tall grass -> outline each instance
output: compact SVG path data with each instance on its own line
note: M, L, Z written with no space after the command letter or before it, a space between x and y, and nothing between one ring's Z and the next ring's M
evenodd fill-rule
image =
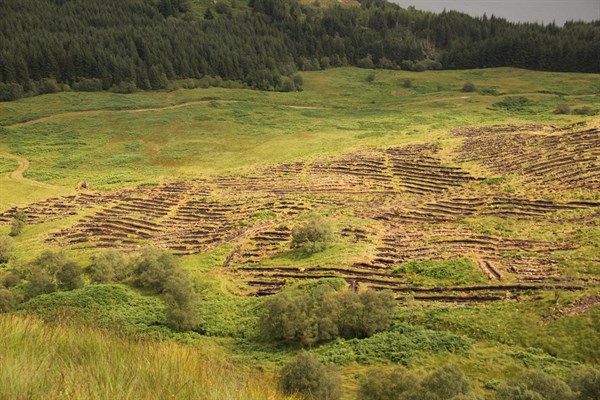
M123 337L111 332L79 324L48 324L32 316L10 315L0 315L0 399L92 399L96 400L131 399L181 399L216 400L247 399L251 400L284 399L270 385L270 380L258 373L240 369L227 362L217 349L192 347L170 342L157 342Z

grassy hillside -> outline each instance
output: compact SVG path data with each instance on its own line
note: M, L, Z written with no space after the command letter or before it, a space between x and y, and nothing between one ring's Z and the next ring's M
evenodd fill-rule
M193 346L124 337L107 330L102 330L74 321L54 321L50 324L36 318L16 315L0 315L0 351L2 355L2 367L0 371L0 398L13 399L190 399L223 400L235 398L242 399L285 399L268 386L269 378L264 378L261 373L234 367L218 349L205 343Z
M15 270L27 272L43 250L62 250L83 268L100 249L116 248L133 261L144 246L160 247L176 254L193 279L201 320L194 331L175 332L166 327L165 297L136 286L132 276L114 285L87 285L80 289L38 296L16 307L25 315L1 317L0 327L21 344L8 343L10 367L1 379L10 379L22 366L42 361L23 349L38 345L40 354L64 354L67 381L33 370L31 379L9 384L8 398L36 387L58 396L66 390L90 398L102 390L118 394L131 375L118 376L122 368L133 370L142 394L156 373L165 391L186 398L200 393L206 382L215 392L205 398L270 398L271 375L298 352L297 345L264 341L259 321L267 297L298 284L324 279L393 293L398 305L389 328L368 338L336 339L309 349L320 361L338 367L344 377L344 399L354 399L361 375L372 366L388 369L403 364L422 376L450 361L460 366L480 398L493 399L496 387L525 369L538 369L563 379L578 365L600 365L600 325L599 198L600 90L598 75L536 72L508 68L464 71L408 72L341 68L303 74L304 92L282 93L216 88L120 95L105 93L59 93L0 104L0 234L8 234L17 205L29 216L24 231L13 239L14 255L0 270L0 283ZM312 254L291 245L293 229L312 217L316 212L335 234L326 249ZM104 329L42 323L64 309L82 311ZM86 386L77 379L101 373L115 380L115 387ZM72 346L96 349L90 354L105 371L82 363ZM114 347L121 353L131 352L147 362L131 367L125 355L104 354ZM169 369L155 371L162 352L170 352ZM21 296L27 289L29 275L9 290ZM117 321L120 330L145 340L125 338L109 332ZM217 379L227 369L234 368L239 379ZM102 363L108 356L117 360L114 372ZM81 179L90 182L91 190L75 190ZM554 113L561 104L569 105L571 114ZM146 342L153 337L188 343ZM198 382L177 392L179 383ZM206 375L190 375L189 371L206 369ZM473 83L475 91L464 91L465 83ZM28 323L32 333L22 333Z

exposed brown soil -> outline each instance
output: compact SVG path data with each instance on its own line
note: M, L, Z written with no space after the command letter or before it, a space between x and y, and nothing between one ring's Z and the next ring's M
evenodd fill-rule
M423 301L478 302L505 300L507 292L550 290L548 285L562 285L560 266L552 257L553 252L577 248L573 243L502 237L474 232L464 223L467 218L489 215L506 219L525 219L539 223L561 211L569 210L578 226L593 226L598 214L576 210L600 209L600 202L595 200L549 201L535 196L546 191L597 188L599 173L600 140L598 130L575 125L564 128L536 125L518 127L509 125L486 128L467 128L453 132L463 140L456 157L443 156L439 147L429 144L418 144L360 151L312 162L295 162L266 167L248 176L220 176L105 193L86 192L73 196L56 197L33 203L24 208L31 225L72 216L81 215L72 226L51 233L47 240L65 246L84 248L116 247L129 252L151 243L182 256L207 251L226 243L235 245L222 264L227 271L246 282L249 295L271 295L289 282L320 277L342 278L351 284L391 290L404 297L409 292L421 294L414 297ZM365 220L371 228L348 226L338 231L340 240L372 246L374 251L347 265L332 266L284 267L266 266L265 261L289 251L291 232L288 222L309 211L340 212ZM480 287L424 288L414 286L406 277L389 274L392 267L410 260L442 260L470 256L491 283ZM475 176L459 167L465 161L480 163L496 174L521 174L525 183L541 190L530 190L527 198L498 193L479 182L486 176ZM9 224L16 209L0 212L0 224ZM270 215L265 221L260 218L265 211Z

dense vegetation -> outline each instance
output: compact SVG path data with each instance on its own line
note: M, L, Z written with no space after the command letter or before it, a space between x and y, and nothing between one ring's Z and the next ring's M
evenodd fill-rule
M301 89L301 80L291 77L296 70L314 70L346 65L417 70L447 68L473 68L507 66L556 71L598 72L600 63L600 27L598 23L567 23L563 28L555 25L515 24L493 17L473 18L455 11L437 14L402 8L381 0L362 0L359 8L336 6L324 8L301 4L298 0L252 0L247 7L234 1L221 0L206 10L202 18L191 11L190 2L182 0L132 0L122 1L78 0L28 1L8 0L0 4L0 100L12 100L27 94L50 93L68 89L83 91L111 90L125 93L140 89L157 89L166 87L169 80L196 78L183 84L187 86L223 85L222 80L263 90L271 89L292 91Z

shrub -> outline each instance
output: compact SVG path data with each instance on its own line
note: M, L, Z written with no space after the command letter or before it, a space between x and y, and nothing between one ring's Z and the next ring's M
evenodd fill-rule
M56 93L61 91L62 89L55 79L50 78L46 78L41 80L38 86L38 88L39 94Z
M306 223L294 227L292 231L292 237L291 248L302 248L309 253L315 253L324 250L333 240L333 233L331 225L327 222L319 218L315 215L311 215Z
M52 293L56 290L56 286L51 275L38 267L34 267L29 274L28 280L29 282L26 288L26 298L28 299L44 294Z
M498 109L503 109L509 111L523 111L527 107L531 105L532 101L526 97L520 96L515 97L511 96L507 96L502 100L493 104L492 103L492 107Z
M337 318L339 311L334 298L336 291L328 285L320 285L309 292L300 290L290 290L284 291L270 298L265 304L265 311L261 317L261 326L270 340L281 340L298 343L304 346L312 346L320 342L330 340L338 336Z
M375 81L376 77L375 72L369 72L366 77L366 81L369 83L371 83Z
M27 215L21 210L17 210L13 218L11 225L11 230L9 234L11 236L17 236L21 234L27 222Z
M303 82L303 78L302 75L297 73L292 76L292 80L293 80L297 91L302 91Z
M579 115L594 115L595 113L595 112L591 107L587 106L582 106L584 107L574 109L573 112L574 114Z
M195 328L199 322L196 297L193 286L188 274L181 270L177 270L168 278L164 285L165 299L167 306L166 311L167 321L167 325L173 329L178 330L189 330Z
M468 82L466 83L465 83L461 90L463 92L474 92L477 90L475 85L473 83L469 82Z
M298 343L304 346L310 346L339 337L350 338L364 338L389 327L392 315L395 309L395 303L391 294L384 292L366 291L359 294L348 291L337 291L331 286L324 282L312 287L303 289L295 288L283 291L265 302L265 308L261 320L261 326L268 338L272 340L281 340Z
M11 291L7 289L0 286L0 313L11 311L18 303L19 299L18 295Z
M80 78L77 82L73 83L73 88L75 91L90 92L95 92L103 90L103 84L101 79L95 78Z
M368 290L357 294L349 291L340 293L338 296L340 315L338 324L341 336L345 338L363 338L368 337L377 332L382 331L390 326L391 319L395 310L395 301L391 293L387 292L379 292Z
M4 83L0 82L0 102L13 101L23 97L24 92L23 88L20 84L16 83Z
M76 263L72 261L68 261L56 272L56 277L58 288L62 290L72 290L77 289L83 287L84 283L81 276L82 272L80 266Z
M3 277L2 281L2 285L8 288L14 287L20 284L21 282L21 276L18 272L14 271L12 271Z
M158 293L163 293L165 283L170 274L175 270L179 268L179 261L175 256L168 252L159 249L151 248L146 248L141 254L134 264L135 282L139 287L150 289Z
M12 239L8 237L4 236L3 236L1 237L0 238L0 264L3 264L8 263L12 256L14 251L14 247Z
M126 257L119 251L112 249L108 249L95 254L91 258L91 262L87 270L92 281L98 283L108 283L117 281L121 281L130 275L130 268Z
M372 59L372 57L370 54L365 57L357 61L357 66L361 68L367 68L371 69L375 66Z
M412 88L413 86L413 84L411 80L409 79L405 79L403 83L403 87L406 88Z
M282 80L281 91L284 92L292 92L296 91L296 88L294 82L291 78L287 77L283 77Z
M62 251L55 251L45 250L34 260L33 265L44 271L46 271L50 276L54 276L68 261L66 253Z
M358 398L362 400L395 400L411 396L401 396L405 394L408 395L409 393L414 395L417 391L419 383L419 378L405 368L398 367L391 371L385 371L375 368L371 369L364 374L359 381Z
M421 383L421 391L424 391L429 394L435 395L434 399L438 399L442 400L455 398L456 396L469 394L470 390L470 384L459 367L452 364L447 364L436 370L423 379Z
M331 67L331 61L329 57L325 56L322 56L320 60L320 64L322 69L326 69Z
M562 103L558 105L554 111L555 114L570 114L570 107L569 105L565 103Z
M579 367L572 371L567 381L572 390L576 394L574 398L577 400L598 400L600 397L600 371L591 367Z
M280 373L279 381L282 391L286 394L291 395L295 394L299 395L303 398L313 400L335 400L341 398L341 380L338 374L334 371L325 367L309 353L305 351L301 351L296 357L283 367Z
M555 400L567 400L576 398L568 385L559 379L548 375L540 371L532 370L527 370L522 372L512 381L505 385L501 386L496 393L496 400L525 400L532 399Z

